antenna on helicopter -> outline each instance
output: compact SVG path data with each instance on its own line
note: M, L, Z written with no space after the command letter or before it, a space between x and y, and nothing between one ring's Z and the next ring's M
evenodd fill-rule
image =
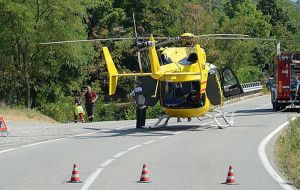
M136 44L138 47L138 42L137 27L136 26L135 15L133 11L133 17L134 29L136 40ZM143 73L141 61L141 57L140 52L139 50L137 53L138 62L141 74L142 73Z

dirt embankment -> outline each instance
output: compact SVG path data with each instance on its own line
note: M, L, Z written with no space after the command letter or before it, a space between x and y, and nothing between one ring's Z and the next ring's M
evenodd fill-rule
M44 115L37 111L28 109L20 108L14 108L4 107L0 107L0 116L2 116L6 119L5 120L21 122L28 122L47 123L58 123L58 122L49 117Z

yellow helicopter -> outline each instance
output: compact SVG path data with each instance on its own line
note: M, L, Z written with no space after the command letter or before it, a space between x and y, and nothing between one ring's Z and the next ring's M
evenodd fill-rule
M211 109L212 106L222 106L223 96L227 97L243 93L243 90L236 76L230 68L226 68L219 74L217 67L214 65L206 62L206 54L203 48L201 48L200 44L195 42L197 37L190 33L183 33L180 37L169 39L158 44L151 34L149 41L145 42L146 47L140 50L148 50L148 52L151 68L151 72L147 73L143 72L141 67L140 73L119 73L116 68L111 55L107 47L103 47L103 52L109 75L109 95L115 94L118 80L119 77L140 77L142 81L141 90L137 95L137 104L147 106L153 106L159 101L166 114L161 115L156 123L147 127L152 128L166 126L171 117L185 118L209 116L216 124L220 128L228 127L233 125L233 114L229 120L220 109ZM247 38L247 35L227 34L203 35L203 37L210 37L226 39L240 39ZM157 50L157 47L177 41L182 42L180 47L162 47ZM225 125L217 119L223 118ZM216 113L213 116L208 113L212 111ZM163 120L165 120L163 124L159 125Z

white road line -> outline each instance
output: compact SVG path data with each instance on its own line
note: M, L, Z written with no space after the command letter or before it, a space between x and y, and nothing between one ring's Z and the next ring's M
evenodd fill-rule
M156 122L154 121L149 121L151 122L147 122L146 121L145 126L148 124L152 124ZM137 125L135 124L131 124L133 125L129 125L129 127L135 127Z
M81 189L82 190L88 190L88 189L99 175L100 175L104 168L98 168L95 172L90 175L85 181Z
M9 149L1 151L0 150L0 154L6 152L19 149L20 148L25 148L38 145L44 144L48 143L62 140L71 138L76 137L88 135L93 134L100 132L107 132L112 130L108 130L104 129L102 130L101 130L94 132L85 133L69 136L55 139L43 141L39 142L26 145L21 146L14 148Z
M145 145L158 141L156 140L153 140L143 143Z
M59 141L67 138L59 138L57 139L56 139L45 141L40 142L26 145L20 146L20 147L24 148L33 146L47 143L52 142Z
M293 188L278 174L276 172L271 165L266 155L265 151L265 147L267 143L271 140L274 135L275 135L281 130L289 124L289 120L281 125L270 134L266 137L263 140L259 145L258 149L258 153L262 163L265 168L268 172L281 187L285 190L294 190L294 188ZM295 117L291 119L294 120L295 118Z
M70 136L61 138L59 138L51 140L44 141L36 143L26 145L20 146L20 147L24 148L37 145L48 143L62 140L67 139L74 137L83 136L96 133L99 132L99 131L95 132L92 132L86 133L75 135ZM99 130L101 131L103 130Z
M120 157L128 152L129 151L123 151L118 153L113 157L116 158Z
M162 139L168 138L170 136L164 136L159 138L157 138L161 140Z
M96 133L99 132L99 131L95 132L92 132L80 134L70 136L61 138L59 138L51 140L44 141L36 143L34 143L26 145L20 146L20 147L24 148L33 146L47 143L58 141L71 138L81 136L83 136ZM101 131L103 130L99 130Z
M183 133L185 131L177 131L179 132L175 132L174 135L177 135Z
M200 125L207 125L214 122L215 121L209 121L211 122L207 122Z
M130 148L126 149L129 151L133 150L140 147L141 146L143 145L137 145L135 146L134 146Z
M7 150L0 151L0 154L6 152L12 151L17 149L19 148L11 148L9 149L5 149Z
M72 136L68 137L65 138L68 138L75 137L88 135L91 134L98 133L96 132L101 132L101 129L100 131L94 132L85 133Z
M101 164L99 168L86 179L84 184L81 189L82 190L88 190L89 188L101 173L104 169L107 166L112 162L113 162L115 158L118 158L122 156L127 153L127 152L138 148L142 146L143 145L137 145L127 149L127 151L123 151L118 153L114 156L113 155L113 159L106 160L105 162ZM158 141L156 140L150 140L152 141L148 141L144 143L142 144L145 145ZM157 139L163 139L171 136L164 136ZM176 134L179 134L183 132L184 131L178 131L180 132L176 132Z
M109 159L107 160L100 165L100 168L103 168L110 164L113 160L114 162L114 159Z
M269 102L268 104L267 104L254 108L254 110L258 109L271 105Z

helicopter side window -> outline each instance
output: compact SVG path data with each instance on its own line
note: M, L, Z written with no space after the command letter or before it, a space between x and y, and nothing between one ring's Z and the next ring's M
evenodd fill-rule
M172 63L172 60L164 53L160 55L161 61L163 65L167 64Z
M195 63L198 59L198 57L196 53L190 53L188 57L186 57L179 61L180 64L185 65L189 65Z
M190 54L189 55L187 61L191 61L189 62L195 63L198 59L197 54L196 53L192 53Z

